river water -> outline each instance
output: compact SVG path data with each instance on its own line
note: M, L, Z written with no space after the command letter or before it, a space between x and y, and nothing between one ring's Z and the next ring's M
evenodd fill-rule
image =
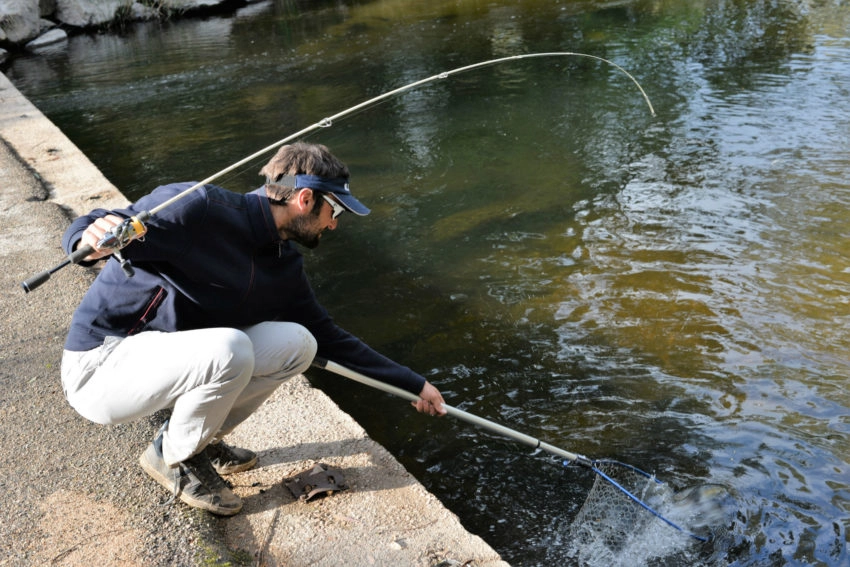
M131 199L169 180L199 180L270 144L383 92L441 72L493 58L537 52L580 52L608 59L630 72L646 91L656 116L626 74L601 61L569 56L512 61L437 80L311 132L306 139L326 144L352 168L352 190L374 210L368 218L347 217L306 260L317 292L338 322L390 356L420 371L442 389L449 403L579 454L617 459L656 474L677 496L696 487L715 515L713 541L704 545L669 529L669 544L621 545L606 564L777 566L850 564L850 396L848 392L850 296L850 5L843 1L444 1L416 3L396 0L308 2L276 1L251 5L235 14L131 26L120 33L74 36L65 47L16 59L3 71ZM312 377L463 521L514 565L573 565L593 561L568 530L588 493L594 473L453 419L433 420L411 413L406 404L321 373ZM216 182L239 192L257 187L263 157Z

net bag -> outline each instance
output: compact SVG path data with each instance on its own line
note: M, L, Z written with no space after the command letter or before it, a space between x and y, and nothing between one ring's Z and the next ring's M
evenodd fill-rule
M644 471L615 461L598 461L593 464L597 474L592 487L583 505L573 520L569 530L573 558L583 565L597 566L636 565L643 564L651 557L663 556L676 548L681 539L671 527L658 521L658 517L625 494L618 485L655 510L662 509L671 496L669 488Z

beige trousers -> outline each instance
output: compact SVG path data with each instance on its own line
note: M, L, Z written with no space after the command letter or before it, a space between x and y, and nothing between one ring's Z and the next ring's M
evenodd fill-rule
M315 356L317 347L314 337L301 325L283 322L265 322L244 329L214 328L166 333L160 332L145 332L123 339L109 336L101 347L86 352L64 351L61 373L63 388L68 402L82 416L96 423L113 424L134 420L166 408L172 408L172 413L163 435L163 455L169 466L183 461L201 450L214 438L221 438L252 414L284 380L306 371Z

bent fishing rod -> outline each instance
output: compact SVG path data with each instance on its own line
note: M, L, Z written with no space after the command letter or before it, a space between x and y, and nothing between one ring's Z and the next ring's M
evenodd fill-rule
M651 475L633 466L616 461L604 460L594 460L547 443L539 439L444 403L443 408L446 414L523 444L565 459L564 465L575 464L590 470L612 486L632 502L669 526L693 539L704 543L710 541L710 538L695 534L667 518L639 497L631 492L613 477L601 470L601 465L610 464L638 473L646 478L653 480L656 484L663 484ZM412 402L422 400L418 395L367 376L332 361L316 356L311 366L322 369Z
M132 276L132 268L127 261L123 259L118 251L146 232L145 222L162 210L187 196L200 188L275 149L300 137L319 129L331 127L336 121L381 102L421 86L465 72L506 62L545 57L580 57L594 60L610 65L627 76L638 89L647 105L652 116L657 116L648 96L635 78L623 68L609 60L597 56L575 52L542 52L510 56L488 60L442 72L391 90L327 117L264 148L244 158L198 182L170 199L147 211L142 212L110 230L97 244L97 250L110 249L119 261L128 277ZM27 294L50 279L51 275L70 264L78 264L96 250L90 246L85 245L67 256L65 260L53 267L29 278L20 284Z

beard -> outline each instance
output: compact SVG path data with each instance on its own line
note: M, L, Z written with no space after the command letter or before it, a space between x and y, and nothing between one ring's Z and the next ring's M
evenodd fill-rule
M306 215L299 216L291 220L285 230L287 238L309 249L314 249L319 245L322 231L315 228L316 220L311 213Z

